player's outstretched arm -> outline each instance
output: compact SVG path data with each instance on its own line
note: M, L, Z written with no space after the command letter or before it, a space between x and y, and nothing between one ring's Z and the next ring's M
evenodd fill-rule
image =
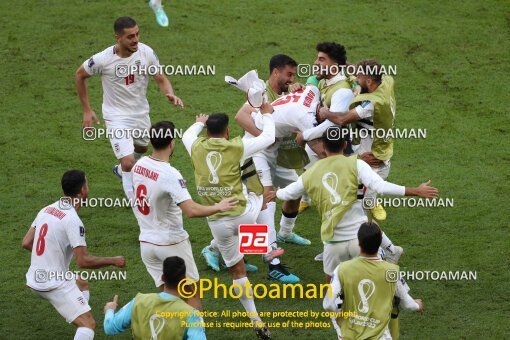
M255 109L246 102L239 110L236 115L235 118L236 121L241 128L252 135L256 137L260 135L263 132L257 128L251 116L251 114Z
M199 204L190 199L182 202L178 204L178 205L186 216L191 218L198 217L205 217L210 216L217 213L230 211L235 208L238 202L237 198L233 197L229 197L231 198L226 198L219 202L211 206L207 206Z
M347 112L343 113L333 112L326 107L325 106L320 109L319 114L321 119L328 120L338 125L345 126L345 125L359 120L360 118L358 114L355 109L352 109Z
M244 151L243 156L243 160L247 159L254 155L254 154L263 150L271 145L275 142L275 124L272 115L274 110L270 103L264 102L260 109L262 114L263 126L263 130L261 134L255 138L243 139Z
M434 198L438 196L438 189L434 187L430 186L431 180L430 180L426 182L417 187L406 187L405 190L405 196L417 196L423 198Z
M92 255L88 253L87 247L83 246L79 246L73 250L77 265L81 268L94 269L112 265L121 268L125 266L125 259L123 256L107 257L97 257Z
M163 74L158 74L154 76L154 78L159 87L161 92L167 97L169 101L177 106L184 107L183 101L178 97L175 94L172 86L170 82L167 77Z
M29 251L32 251L33 243L35 235L35 228L31 227L30 227L23 239L22 243L22 247L25 249Z
M196 122L186 130L182 137L182 141L189 155L191 155L191 152L192 146L200 133L201 133L209 116L204 114L200 114L196 116Z
M93 121L99 125L99 120L94 112L90 106L88 97L86 79L92 76L84 70L83 64L78 69L75 74L75 81L78 95L83 108L84 117L83 118L83 128L91 127Z

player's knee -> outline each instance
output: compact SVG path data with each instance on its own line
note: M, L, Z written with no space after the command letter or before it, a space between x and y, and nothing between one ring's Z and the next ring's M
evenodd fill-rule
M73 324L74 324L78 327L84 327L89 328L93 330L95 330L96 326L96 322L93 317L90 311L81 315L77 318L74 320Z

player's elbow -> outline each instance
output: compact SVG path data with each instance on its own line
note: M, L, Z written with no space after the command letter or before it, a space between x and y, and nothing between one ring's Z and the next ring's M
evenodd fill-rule
M90 262L85 256L81 256L76 258L76 264L81 268L86 269L90 267Z
M23 248L30 251L32 250L32 246L33 242L31 240L23 239L22 244L22 248Z

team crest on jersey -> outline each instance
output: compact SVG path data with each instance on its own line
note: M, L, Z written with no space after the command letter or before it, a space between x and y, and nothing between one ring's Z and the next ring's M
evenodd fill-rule
M84 226L80 226L79 229L81 238L82 237L83 237L85 233L85 229Z
M178 180L181 186L181 188L186 188L186 181L184 179L180 179Z
M114 146L116 152L119 152L120 150L120 148L119 143L115 143Z
M95 63L93 59L93 57L91 57L88 61L88 67L91 68Z

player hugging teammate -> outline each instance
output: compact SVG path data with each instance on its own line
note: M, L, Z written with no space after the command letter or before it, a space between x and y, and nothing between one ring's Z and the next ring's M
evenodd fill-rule
M387 270L397 271L402 249L394 245L371 218L380 221L385 219L384 208L376 206L369 211L362 204L363 198L378 194L404 196L435 197L439 192L427 183L414 187L406 187L387 182L393 150L393 140L379 137L350 140L346 129L393 130L395 119L394 78L380 73L381 67L375 60L361 60L354 75L344 74L342 66L347 64L345 47L333 42L318 43L315 63L321 70L304 84L295 83L297 62L287 55L277 54L269 61L269 78L264 83L253 70L238 80L227 77L229 83L246 92L247 100L238 111L235 119L245 132L244 136L230 136L229 115L221 112L208 115L199 115L182 137L193 168L199 204L191 199L184 176L169 163L175 149L175 125L167 120L151 125L146 94L149 76L139 71L160 63L152 49L139 41L139 29L133 18L121 17L114 22L116 44L86 60L76 72L76 87L83 109L83 129L89 129L99 121L88 100L86 78L100 74L103 88L102 111L111 145L120 164L114 166L113 172L122 179L122 185L127 198L143 202L132 208L138 222L141 258L159 293L139 294L117 312L117 296L105 306L105 334L114 335L131 328L135 339L206 339L199 311L203 310L201 300L195 294L182 299L177 288L182 279L198 281L199 275L182 217L206 217L213 238L209 246L202 245L202 253L211 269L219 270L222 263L229 271L240 302L249 316L258 339L270 339L272 335L258 313L246 272L258 270L248 263L239 250L238 225L259 223L268 225L270 249L263 257L269 278L282 283L298 283L298 273L290 273L281 261L284 250L276 244L290 243L308 247L312 242L294 232L298 211L314 203L320 216L323 269L333 297L323 300L324 309L333 312L355 312L351 318L331 319L339 338L349 339L364 338L390 339L398 337L398 328L392 328L390 321L399 306L422 312L422 301L410 298L406 282L384 280ZM85 238L85 228L78 215L82 200L88 197L88 179L82 170L69 170L63 176L61 182L63 193L74 204L64 208L57 202L43 208L37 215L21 243L31 253L31 264L26 276L28 286L37 295L50 302L65 319L77 327L75 339L93 339L96 325L88 304L90 297L88 283L79 279L58 280L59 276L49 274L46 280L41 279L41 273L66 273L73 257L80 268L125 267L125 257L95 257L88 253ZM172 104L184 106L164 74L154 76L161 91ZM172 315L186 315L187 320L158 318L158 310L172 311ZM279 231L275 227L276 197L283 201ZM135 138L124 132L137 129L149 131L148 138ZM153 154L143 158L150 142ZM378 320L377 325L367 324L366 319Z

